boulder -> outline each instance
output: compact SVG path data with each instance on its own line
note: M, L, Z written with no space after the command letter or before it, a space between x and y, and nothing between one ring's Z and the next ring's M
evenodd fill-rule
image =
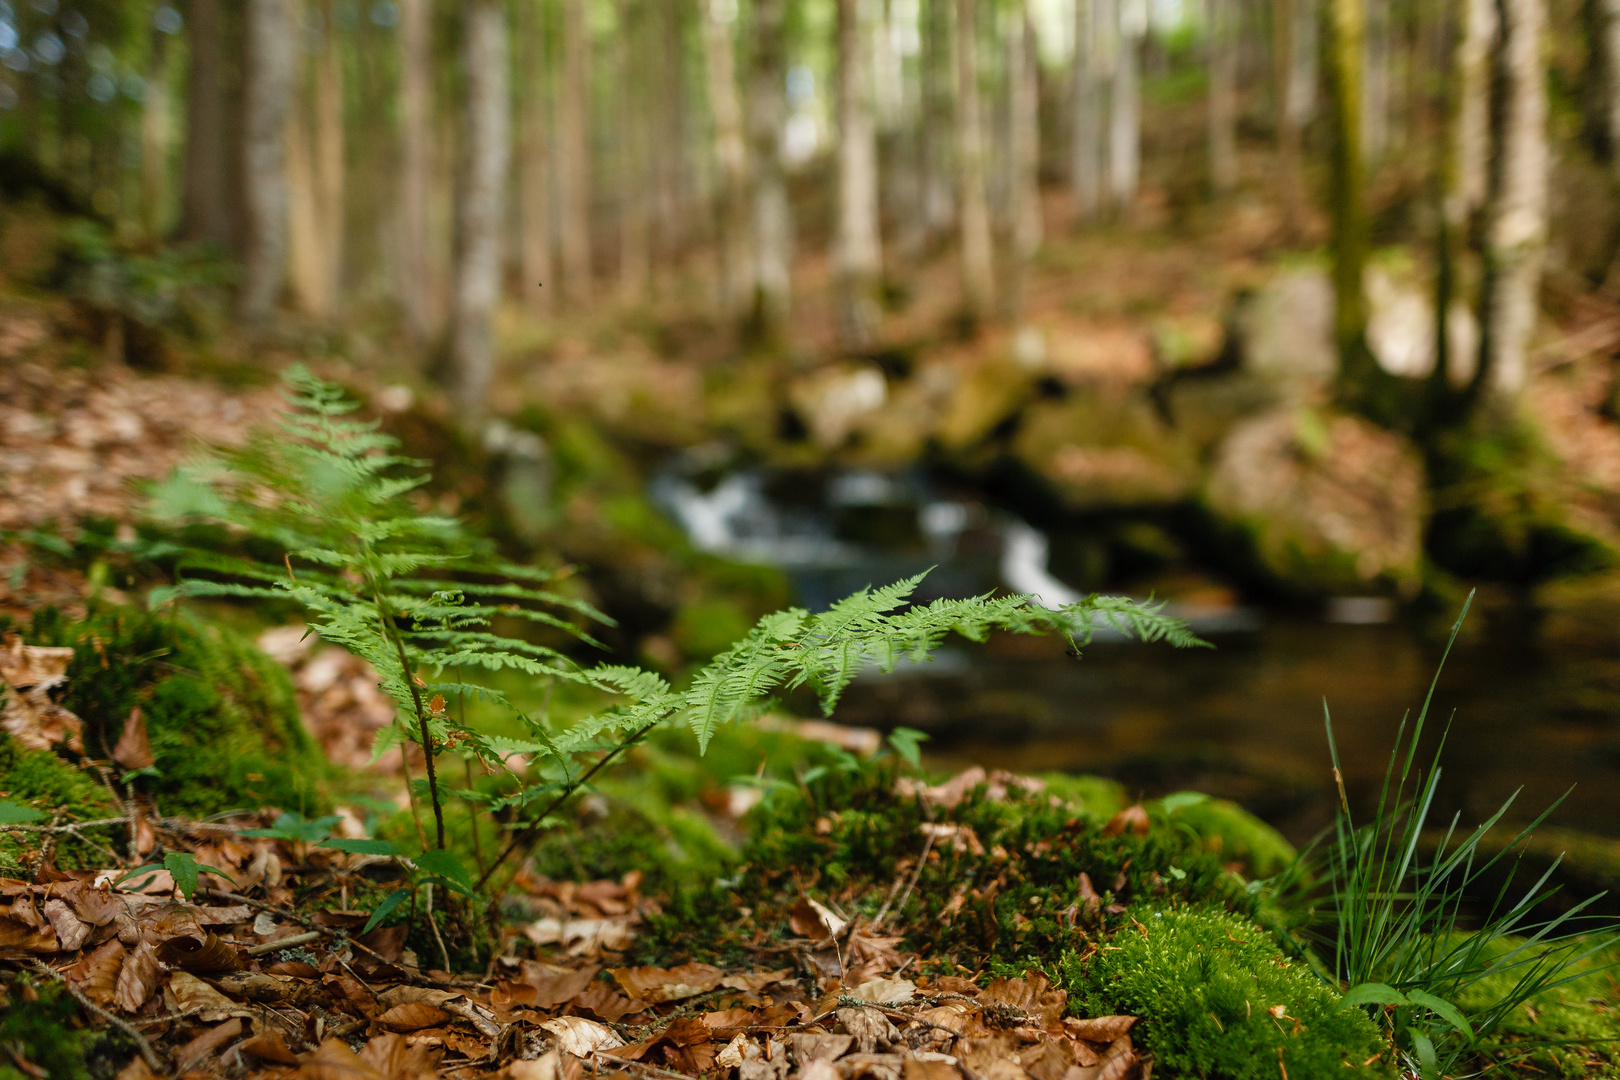
M838 449L865 419L882 408L888 399L888 384L882 372L871 365L853 365L824 369L795 382L789 389L789 399L814 441L824 449Z
M1315 267L1299 267L1286 270L1245 300L1237 313L1236 324L1244 367L1257 375L1286 386L1303 395L1330 382L1336 373L1337 363L1333 334L1334 300L1332 284L1325 270Z
M1417 587L1422 563L1425 487L1423 467L1417 451L1402 437L1356 417L1321 413L1299 406L1278 408L1238 424L1219 447L1206 489L1207 505L1215 514L1246 531L1262 569L1279 583L1309 594L1365 589L1379 580L1405 593Z
M1115 393L1080 388L1061 401L1040 401L1026 408L1014 446L1015 454L1032 470L1046 479L1071 509L1165 504L1183 499L1196 491L1201 476L1196 452L1187 440L1164 424L1143 392Z

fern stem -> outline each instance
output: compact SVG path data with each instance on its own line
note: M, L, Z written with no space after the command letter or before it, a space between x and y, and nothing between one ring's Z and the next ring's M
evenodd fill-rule
M419 728L423 748L431 800L436 822L437 847L443 850L446 846L444 817L437 784L433 742L421 696L412 674L403 640L398 633L379 590L374 588L373 593L384 635L395 647L401 668L401 676L410 693Z
M619 755L643 739L660 721L655 720L638 729L601 757L591 768L575 781L566 786L540 814L526 827L516 833L508 844L479 878L475 889L481 890L494 873L513 853L536 833L544 822L562 803L590 781L592 777Z

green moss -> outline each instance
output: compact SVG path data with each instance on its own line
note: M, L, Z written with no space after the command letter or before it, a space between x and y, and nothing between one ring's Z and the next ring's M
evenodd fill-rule
M204 816L229 809L271 806L311 813L324 808L328 764L302 726L291 681L284 670L237 633L181 614L156 615L125 608L98 613L84 623L71 623L48 611L37 618L27 640L36 644L72 645L75 649L61 703L85 721L84 748L94 758L108 760L134 707L143 711L156 771L137 780L138 790L154 798L162 813Z
M1297 853L1294 847L1276 830L1235 803L1220 799L1205 799L1177 809L1169 816L1173 824L1191 830L1209 851L1229 861L1241 865L1247 875L1253 878L1267 878L1281 872L1295 861Z
M1620 1078L1620 983L1616 979L1615 965L1620 962L1620 944L1613 944L1580 964L1580 974L1571 982L1536 996L1525 1007L1514 1011L1503 1024L1483 1036L1482 1049L1502 1057L1520 1059L1525 1072L1568 1077ZM1483 977L1458 996L1457 1004L1466 1011L1482 1010L1511 992L1520 972L1510 971ZM1493 952L1505 952L1519 943L1510 939L1494 945Z
M40 984L18 975L9 985L0 984L0 1051L14 1050L31 1065L43 1069L50 1080L89 1080L92 1074L86 1058L101 1039L96 1033L74 1025L77 1007L65 988L55 983ZM25 1080L22 1071L11 1068L8 1053L0 1066L0 1080Z
M1089 953L1067 952L1059 966L1074 1009L1080 1015L1130 1014L1141 1018L1132 1036L1155 1056L1155 1074L1232 1080L1276 1080L1281 1062L1291 1080L1344 1077L1347 1064L1361 1075L1392 1076L1389 1066L1376 1062L1363 1068L1362 1063L1383 1048L1378 1030L1361 1010L1337 1008L1338 996L1304 966L1286 959L1268 933L1239 915L1208 905L1136 904L1129 914L1137 924L1116 933L1103 948ZM1282 1017L1269 1011L1283 1006Z
M50 750L31 750L21 747L8 735L0 734L0 798L29 805L45 812L61 814L64 819L93 820L117 815L119 812L105 788L92 775L67 762ZM89 845L68 835L59 838L54 850L55 865L65 870L105 866L107 858ZM0 874L12 875L31 870L24 854L38 851L38 846L12 839L9 833L0 832Z

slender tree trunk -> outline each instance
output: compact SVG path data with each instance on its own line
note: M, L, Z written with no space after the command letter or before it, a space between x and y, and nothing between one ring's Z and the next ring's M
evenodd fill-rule
M713 3L705 3L703 14L706 80L715 133L714 151L720 187L716 216L721 280L721 307L727 316L736 317L744 314L753 294L753 269L750 251L750 227L748 197L748 155L741 105L737 88L734 38L735 12Z
M1392 51L1391 0L1364 0L1364 14L1362 150L1364 159L1374 165L1384 156L1389 144Z
M586 0L563 0L563 71L559 118L559 167L557 175L561 218L561 250L565 295L576 308L589 305L592 289L591 184L590 141L590 57L591 41L587 19Z
M923 111L921 131L922 193L921 204L916 209L923 217L923 230L929 241L950 232L956 220L955 170L951 132L954 119L955 56L952 47L952 10L955 0L926 0L927 8L924 17L922 67Z
M1128 213L1136 199L1140 174L1140 83L1139 72L1141 45L1147 26L1146 0L1117 0L1117 50L1114 57L1110 146L1110 184L1112 201L1120 210Z
M345 256L345 134L343 120L344 83L334 0L325 0L322 43L315 74L314 133L316 200L320 230L323 292L322 312L329 316L337 314L342 306L342 272Z
M649 241L652 177L649 159L650 126L647 122L646 65L649 51L646 47L645 6L633 0L618 0L619 27L613 43L617 71L618 139L618 206L620 230L619 284L622 301L634 304L646 299L651 267Z
M1207 130L1211 189L1217 195L1227 194L1238 182L1238 164L1236 140L1239 12L1236 0L1207 0L1208 24L1208 80Z
M658 268L661 291L668 291L670 277L688 243L686 210L689 187L686 149L688 144L684 27L685 4L678 0L660 0L654 5L658 15L649 28L657 78L651 85L656 88L655 137L648 144L653 147L649 217L655 216L658 226Z
M1278 178L1283 204L1285 233L1296 238L1303 227L1306 201L1302 164L1302 146L1303 132L1314 111L1318 67L1317 0L1273 0L1274 58L1276 75Z
M1348 397L1354 399L1365 393L1375 366L1365 343L1367 314L1363 280L1367 245L1366 219L1363 206L1362 97L1364 11L1361 0L1329 0L1331 19L1330 63L1333 92L1334 126L1331 193L1333 273L1335 297L1335 337L1339 361L1339 379Z
M218 0L190 0L187 19L189 62L187 85L187 112L182 219L182 234L188 239L229 246L232 237L231 216L227 185L226 82L224 72L224 30Z
M1106 97L1112 59L1111 43L1114 31L1113 0L1074 0L1075 40L1071 87L1073 118L1071 157L1071 184L1082 222L1095 219L1104 208L1107 191L1104 181L1104 131Z
M476 417L484 410L494 370L494 317L501 293L501 241L504 219L505 187L510 155L508 56L506 13L504 0L467 0L464 10L464 39L466 112L462 132L463 139L461 172L457 195L456 258L451 344L455 398L466 416Z
M757 0L754 6L754 56L749 102L754 174L755 295L752 315L753 335L764 344L777 344L785 332L791 300L792 217L787 195L780 145L785 113L786 44L784 37L785 0Z
M1546 242L1548 170L1546 71L1542 53L1547 14L1545 0L1498 0L1502 39L1496 71L1498 112L1494 119L1496 143L1492 157L1490 193L1485 211L1481 362L1475 379L1497 399L1511 401L1523 389L1528 375L1527 346L1536 321L1539 287Z
M288 119L296 83L298 60L292 4L289 0L245 0L245 64L243 94L243 178L246 231L242 287L238 298L240 312L248 322L262 322L271 315L285 276L287 248L286 140Z
M409 336L419 347L432 339L437 331L430 279L428 208L431 187L432 85L431 21L433 0L400 0L401 94L401 157L399 187L399 302Z
M956 39L957 75L956 116L957 185L959 202L958 229L965 312L971 322L989 315L994 301L993 248L986 181L983 121L981 113L976 12L977 0L957 0Z
M881 316L877 293L881 271L877 145L867 85L870 58L858 0L837 0L837 75L839 206L836 258L841 331L846 349L860 349L870 342Z
M1603 116L1605 133L1607 138L1611 171L1620 176L1620 0L1597 0L1600 6L1601 40L1596 45L1601 49L1603 74Z
M146 232L151 235L159 235L165 227L168 186L168 160L170 141L169 45L167 34L156 30L151 34L151 48L142 107L140 134L141 144L141 211Z
M326 266L322 254L324 239L319 204L313 129L307 95L300 91L290 111L286 141L286 154L288 279L293 300L299 310L318 319L329 315L326 304L329 291L325 276Z
M552 248L551 166L549 112L550 97L549 62L544 13L540 0L527 0L519 5L522 94L519 99L520 117L520 162L519 169L521 236L522 284L525 306L532 315L543 318L551 314L557 288L553 273Z
M1039 61L1034 23L1026 1L1019 23L1009 36L1009 74L1012 79L1011 122L1013 177L1011 186L1012 232L1015 264L1014 283L1010 305L1015 318L1020 315L1029 268L1041 245L1044 231L1040 188Z
M1457 22L1447 109L1447 142L1441 168L1442 191L1439 223L1436 312L1450 313L1457 303L1474 308L1473 297L1461 296L1475 222L1483 204L1488 184L1488 167L1491 60L1499 27L1495 0L1453 0ZM1450 318L1436 318L1437 363L1432 377L1434 402L1442 402L1450 397L1450 379L1460 371L1477 371L1478 355L1464 357L1458 351L1460 343L1452 340Z

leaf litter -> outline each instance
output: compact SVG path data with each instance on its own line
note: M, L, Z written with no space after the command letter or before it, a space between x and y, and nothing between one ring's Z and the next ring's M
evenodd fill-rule
M1147 1080L1153 1063L1131 1043L1132 1016L1066 1018L1067 994L1038 973L987 980L919 972L928 966L880 923L842 915L830 897L802 896L788 915L786 945L760 951L778 964L633 966L621 962L659 902L642 894L638 873L618 881L556 882L522 871L505 902L528 917L505 929L505 948L482 974L458 975L427 967L406 946L403 924L360 932L368 913L331 905L368 884L386 862L277 838L240 836L267 814L221 824L151 820L152 837L166 852L187 851L204 868L189 900L163 872L118 882L123 868L63 872L45 865L32 882L0 878L0 964L66 984L93 1026L118 1027L140 1048L119 1078L228 1076L245 1080L405 1080L434 1077L570 1080L606 1075L649 1080L698 1075L756 1080ZM797 962L780 967L784 948Z

